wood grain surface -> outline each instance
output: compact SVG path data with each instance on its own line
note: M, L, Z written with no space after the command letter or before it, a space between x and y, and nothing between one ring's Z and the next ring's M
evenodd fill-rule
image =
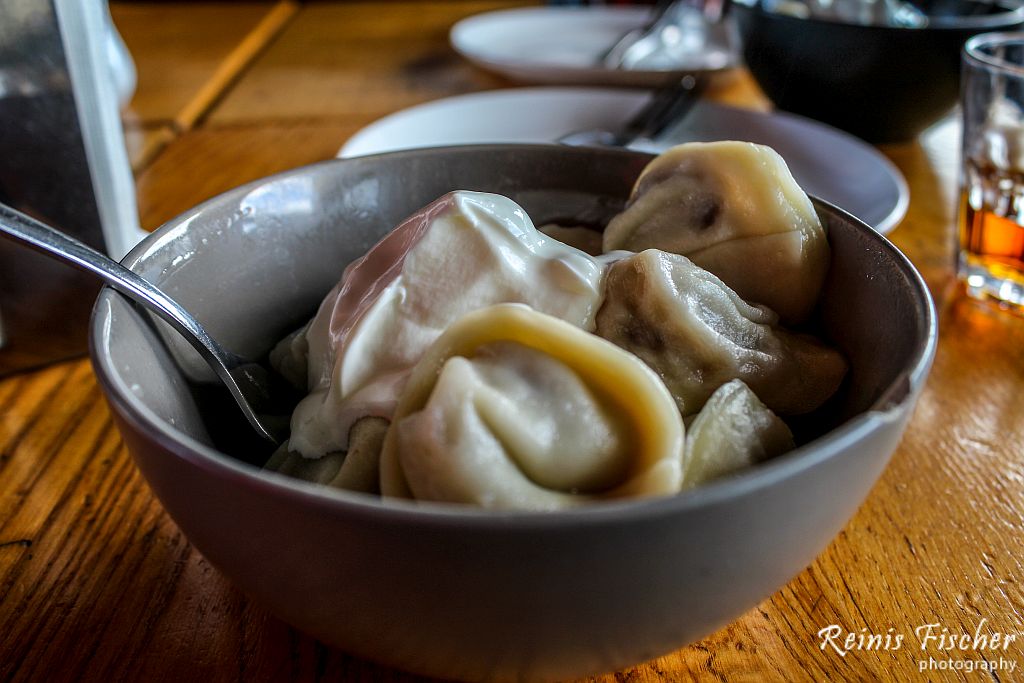
M526 4L520 0L467 0L442 4L426 2L367 2L317 3L306 6L209 117L214 124L273 119L341 118L365 123L396 110L436 98L508 85L506 81L473 68L447 46L447 33L454 21L480 12Z
M129 121L149 124L174 122L185 112L209 96L209 88L215 86L222 88L227 84L223 76L224 68L241 68L237 53L253 40L273 31L268 27L260 30L261 24L273 12L275 20L288 11L290 3L221 1L217 2L111 2L111 15L133 58L139 75L137 88L130 106Z
M890 237L922 270L940 310L940 340L934 368L904 439L877 485L853 519L816 561L775 595L721 631L676 652L594 681L1024 680L1024 419L1024 319L965 300L951 284L959 125L951 118L910 143L882 148L906 176L912 192L908 216ZM163 511L127 456L87 361L79 360L0 379L0 680L33 681L417 681L415 677L352 658L298 633L248 600L195 551ZM132 108L156 137L139 168L138 187L143 224L151 228L213 194L259 176L332 156L347 136L377 116L432 98L508 84L463 64L446 46L446 28L460 17L509 3L449 2L259 3L114 3L114 14L140 65L140 89ZM920 649L914 630L931 623L954 633L1015 633L1018 639L1006 651ZM896 650L851 650L844 656L821 646L818 631L833 624L849 633L905 633L908 643ZM718 100L764 108L766 101L743 72L710 94ZM929 658L962 663L1013 661L1015 672L919 671Z

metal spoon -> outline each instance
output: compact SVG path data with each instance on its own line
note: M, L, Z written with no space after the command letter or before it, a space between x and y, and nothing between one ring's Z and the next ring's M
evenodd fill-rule
M241 357L225 349L211 337L197 320L169 296L135 273L103 254L75 239L6 205L0 204L0 234L53 258L97 276L112 288L166 321L194 347L227 388L253 428L260 436L277 444L287 437L287 416L270 414L276 394L271 388L271 373L261 365Z

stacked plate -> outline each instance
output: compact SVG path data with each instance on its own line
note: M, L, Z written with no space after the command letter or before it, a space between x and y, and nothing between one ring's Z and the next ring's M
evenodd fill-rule
M465 58L481 67L518 81L540 84L574 84L655 87L688 74L725 72L739 63L739 43L735 27L727 22L708 25L695 8L693 18L696 23L692 30L676 32L672 37L679 49L675 51L677 63L670 67L657 69L635 68L628 69L608 68L601 63L601 56L626 33L645 25L651 18L651 8L590 6L525 8L484 13L458 22L450 32L451 46Z
M339 156L349 157L409 148L497 142L551 143L572 132L599 129L615 130L640 110L651 95L649 90L618 87L579 87L584 84L649 87L686 74L720 74L737 64L737 50L727 23L711 27L704 50L674 72L610 69L598 65L598 57L624 33L649 21L649 9L637 7L592 7L544 7L499 11L473 16L455 25L449 35L453 48L479 66L525 83L571 83L577 87L530 87L483 92L434 101L392 114L359 131L339 150ZM680 122L655 141L642 143L642 148L655 152L685 141L742 140L768 145L777 150L786 160L798 182L809 193L845 209L883 233L893 230L906 212L910 192L900 171L872 146L844 132L806 118L783 113L759 113L702 101Z

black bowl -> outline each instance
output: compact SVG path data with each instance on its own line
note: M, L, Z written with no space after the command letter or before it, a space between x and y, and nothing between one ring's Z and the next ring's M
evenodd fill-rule
M1024 27L1024 4L1019 0L988 3L971 0L923 0L914 4L930 17L926 28L905 28L848 24L818 19L805 19L768 12L736 2L732 9L744 40L744 58L754 78L778 108L823 121L875 143L908 141L953 108L959 94L960 50L969 36L992 30L1018 30Z

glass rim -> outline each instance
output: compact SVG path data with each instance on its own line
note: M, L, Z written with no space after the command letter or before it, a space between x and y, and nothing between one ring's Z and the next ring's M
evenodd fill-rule
M1005 45L1018 45L1024 50L1024 32L993 32L980 34L970 37L965 43L962 50L963 60L968 65L992 71L997 71L1024 78L1024 64L1016 64L983 52L983 48Z

